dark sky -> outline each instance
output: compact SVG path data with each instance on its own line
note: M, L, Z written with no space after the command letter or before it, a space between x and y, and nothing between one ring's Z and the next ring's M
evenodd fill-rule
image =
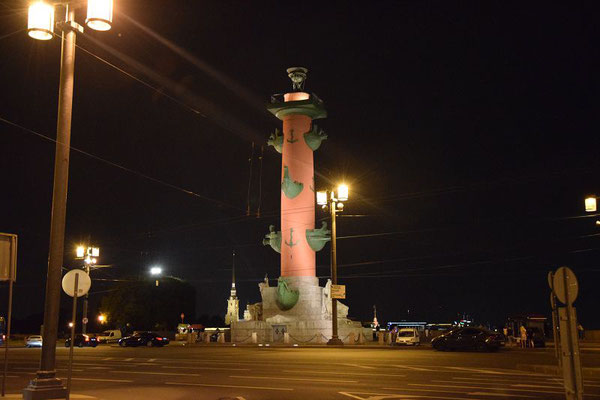
M271 95L290 89L285 67L301 65L310 69L306 88L323 98L330 117L317 123L330 135L315 155L317 189L345 180L351 185L351 197L339 222L339 275L347 290L351 317L369 321L375 303L380 321L412 318L446 322L465 312L479 321L503 321L507 315L520 312L549 313L546 273L561 265L569 265L578 275L581 292L576 304L583 326L599 328L600 233L593 217L584 215L583 198L587 193L600 193L597 81L598 6L595 2L415 1L324 2L116 0L113 30L78 35L72 134L72 146L110 163L74 151L71 156L65 266L75 268L74 247L88 238L101 248L101 263L113 266L93 272L92 303L115 285L110 279L137 279L153 264L162 265L169 274L191 281L197 289L197 314L224 315L230 283L232 252L235 248L240 305L260 300L257 284L266 275L279 277L279 256L260 243L270 224L278 223L280 155L266 145L266 139L281 123L263 107ZM0 231L19 234L20 248L15 302L16 318L42 312L49 234L54 144L25 129L55 138L60 41L38 42L26 36L26 2L5 0L0 3L0 169ZM329 275L329 245L317 256L318 276ZM83 24L84 10L79 10L77 20ZM265 145L261 172L259 157ZM245 216L249 201L252 215Z

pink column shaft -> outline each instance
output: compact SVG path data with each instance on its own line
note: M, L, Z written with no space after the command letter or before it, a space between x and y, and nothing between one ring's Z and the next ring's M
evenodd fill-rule
M284 166L288 167L290 180L301 182L304 186L302 192L293 199L288 199L281 190L281 232L282 236L281 249L281 276L316 276L316 259L315 252L311 249L306 240L306 229L314 229L315 221L314 167L313 153L304 140L303 134L309 131L311 126L311 118L305 115L289 115L283 118L283 131L284 135L283 142L281 178L283 182ZM289 237L293 229L292 239ZM293 247L288 245L294 243Z

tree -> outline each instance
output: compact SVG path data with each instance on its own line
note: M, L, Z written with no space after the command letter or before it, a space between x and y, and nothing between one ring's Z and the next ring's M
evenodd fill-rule
M115 290L103 298L101 302L101 311L107 314L109 324L118 328L128 327L132 330L174 330L179 322L181 313L190 316L195 316L196 293L193 286L183 280L168 278L161 278L159 286L155 286L155 280L132 283L120 283Z

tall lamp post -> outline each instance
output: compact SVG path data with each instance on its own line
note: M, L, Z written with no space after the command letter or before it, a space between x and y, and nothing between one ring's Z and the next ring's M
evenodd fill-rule
M331 273L332 285L337 285L337 260L336 237L337 228L336 225L336 214L342 211L344 206L343 201L348 201L348 186L344 184L340 184L336 190L321 191L317 192L317 204L322 206L323 210L329 210L331 217ZM332 295L332 338L326 343L329 345L343 345L343 341L338 336L337 301Z
M150 275L155 277L155 286L158 287L159 285L159 278L162 274L162 268L157 266L155 266L150 268Z
M29 5L28 18L28 35L37 40L49 40L53 38L55 27L61 32L61 58L55 159L48 270L46 285L42 350L39 370L35 377L23 391L23 398L29 400L66 398L67 392L60 379L56 377L55 361L63 259L69 160L74 74L76 32L83 32L83 27L74 21L74 6L67 1L55 4L65 9L65 20L54 24L54 5L39 1ZM112 23L112 10L113 0L88 0L86 24L93 30L109 30Z
M88 276L90 275L90 266L97 264L97 257L99 257L99 248L93 247L78 246L76 250L76 259L83 259L85 264L85 270ZM89 293L85 294L83 305L82 333L83 334L87 334L88 312L88 303Z

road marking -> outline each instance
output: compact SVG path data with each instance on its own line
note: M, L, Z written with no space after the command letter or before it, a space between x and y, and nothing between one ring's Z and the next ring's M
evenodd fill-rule
M559 394L563 394L563 392L549 391L530 390L526 389L519 389L501 388L497 388L477 386L468 386L448 385L426 384L417 384L409 383L406 385L413 386L438 387L445 388L453 388L476 389L496 390L503 391L516 391L527 392L544 393Z
M423 396L419 395L397 394L392 394L361 392L337 392L340 394L359 400L373 400L396 399L409 399L420 398L431 399L454 400L464 400L464 397L456 398L458 397L436 396ZM368 395L368 397L361 397L357 395ZM469 399L472 400L479 400L477 399Z
M470 392L465 394L468 394L466 395L487 396L494 396L506 398L507 397L528 398L536 398L536 396L531 396L520 394L510 394L502 393L482 392Z
M149 361L147 362L152 362L156 361L156 358L152 358L147 360Z
M193 366L187 367L167 366L162 366L162 368L169 369L187 369L187 370L191 369L212 370L218 370L239 371L249 371L252 369L248 368L231 368L211 367L205 367Z
M514 375L514 374L489 370L472 368L458 367L452 367L448 366L444 368L447 368L457 370L473 372L477 372L485 374L510 375Z
M199 374L181 373L156 372L136 371L120 371L112 370L108 372L115 373L137 374L144 375L162 375L183 376L194 376L198 377L202 375Z
M123 360L125 361L131 361L135 358L127 358L125 359Z
M509 386L514 387L523 387L536 388L555 389L560 389L561 387L545 385L524 384L512 384Z
M349 366L354 367L366 369L376 369L376 367L367 366L363 365L347 363L342 363L341 365Z
M403 365L391 365L392 367L410 369L410 370L423 371L435 371L431 369L429 369L418 367L409 366Z
M107 358L103 358L102 361L106 361L114 359L111 357L105 357Z
M90 396L86 395L78 394L71 393L70 396L71 399L97 399L97 397ZM19 399L23 399L23 395L24 394L21 393L17 394L6 394L3 398Z
M376 373L346 372L324 371L319 371L315 370L308 373L318 374L316 375L322 374L345 375L373 376L401 377L407 377L403 374L388 374ZM282 370L282 372L291 373L307 373L303 370Z
M452 379L457 380L480 381L498 383L506 383L517 382L520 380L518 379L513 378L493 377L479 378L469 377L452 377ZM537 382L542 383L548 383L544 380L537 380L533 379L533 381ZM532 379L528 378L528 381L532 381ZM549 383L550 384L560 384L558 383Z
M252 386L234 385L212 384L195 383L179 382L166 382L163 384L170 385L181 385L194 386L211 387L234 388L247 389L266 390L289 391L293 391L293 388L284 388L268 387Z
M266 379L283 380L298 381L321 382L326 382L347 383L356 383L359 381L353 380L348 380L326 379L300 378L284 377L261 376L229 376L230 378L245 379Z
M110 369L110 367L94 366L96 367L90 367L87 369L101 370Z
M135 381L131 380L113 379L93 378L85 378L73 377L70 379L74 380L87 381L107 382L122 383L132 383ZM65 379L67 378L63 378L61 379Z

